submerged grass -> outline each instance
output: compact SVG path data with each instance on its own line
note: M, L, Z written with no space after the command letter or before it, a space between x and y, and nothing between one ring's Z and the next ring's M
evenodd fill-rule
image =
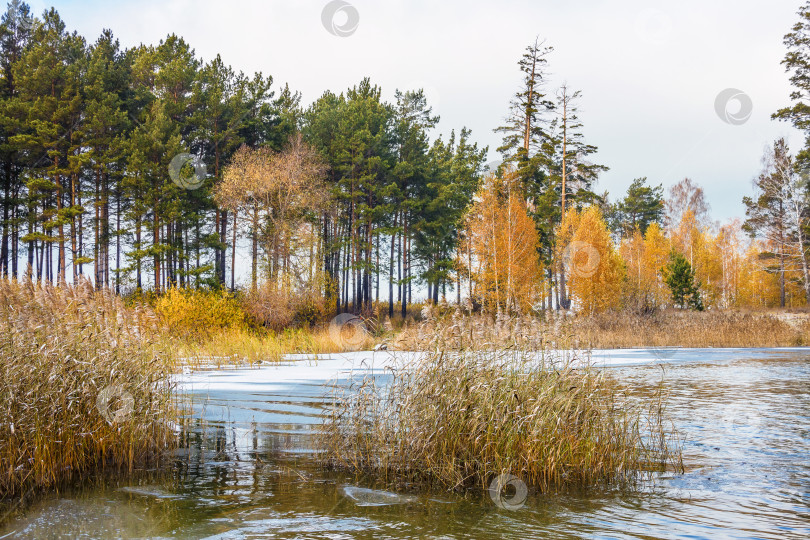
M127 308L119 298L108 292L95 291L89 282L83 281L74 286L55 286L2 280L0 286L0 499L59 486L66 482L79 480L96 471L131 471L137 466L155 463L164 449L173 446L176 438L172 427L176 412L170 377L172 361L153 337L160 334L154 314L147 308Z
M604 371L596 370L569 354L553 354L527 342L516 342L508 350L489 347L458 349L452 347L440 336L415 363L392 368L387 381L366 377L336 391L334 404L319 434L320 457L326 465L370 476L393 485L412 485L460 490L485 488L495 477L511 473L531 488L542 491L610 485L630 485L654 472L668 469L683 470L678 437L665 418L665 397L660 388L650 396L628 395L625 388Z

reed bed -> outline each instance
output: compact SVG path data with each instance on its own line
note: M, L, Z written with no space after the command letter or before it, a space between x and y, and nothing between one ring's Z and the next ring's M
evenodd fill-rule
M810 313L779 311L710 311L700 312L677 310L661 310L650 313L618 311L587 315L557 313L532 316L470 314L449 308L425 308L420 322L405 327L393 340L392 347L401 350L423 350L427 336L440 332L451 347L460 348L483 343L502 348L518 343L543 348L563 342L582 350L595 349L675 347L697 348L712 347L793 347L810 345Z
M176 411L170 377L172 360L162 348L166 343L154 337L161 335L154 314L148 308L127 308L119 298L108 292L99 292L87 281L63 287L0 280L0 499L59 486L86 477L96 471L132 472L136 467L156 463L163 450L174 446L176 438L173 427Z
M571 332L583 346L593 348L628 348L673 346L701 348L706 347L790 347L810 345L810 313L775 311L711 311L699 312L676 310L667 310L644 315L627 312L606 313L587 317L578 317L571 320Z
M628 395L627 390L605 372L596 370L572 353L551 352L531 341L518 341L505 350L487 344L477 348L456 348L446 341L446 332L437 332L416 363L394 367L385 381L368 375L336 390L333 405L317 437L324 465L367 475L387 484L461 490L486 488L493 479L504 474L514 475L531 489L546 491L602 485L632 485L656 471L683 469L678 437L665 416L666 399L660 387L649 395Z

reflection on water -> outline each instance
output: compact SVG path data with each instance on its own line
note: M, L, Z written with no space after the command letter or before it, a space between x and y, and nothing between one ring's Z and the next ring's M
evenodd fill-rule
M464 498L451 493L412 494L387 491L344 474L324 472L315 467L311 453L311 427L319 422L324 408L323 383L340 372L346 358L252 371L221 372L189 376L182 382L193 403L197 427L187 434L188 446L178 451L174 468L155 479L76 490L42 500L0 532L0 538L254 538L271 536L282 538L495 538L810 538L810 353L803 351L682 351L656 365L640 361L654 357L647 352L604 353L602 358L616 376L641 390L659 382L663 371L671 397L670 414L684 437L685 475L667 475L640 493L603 491L584 494L530 495L527 506L515 511L498 509L484 493ZM369 360L358 369L369 369Z

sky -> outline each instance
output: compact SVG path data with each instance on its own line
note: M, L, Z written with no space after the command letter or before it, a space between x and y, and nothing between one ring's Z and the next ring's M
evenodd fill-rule
M492 130L502 123L521 78L517 63L526 46L538 36L555 49L549 58L549 92L564 82L581 92L580 117L587 142L600 148L592 160L611 168L598 179L597 192L609 191L612 201L622 196L634 178L642 177L667 188L687 176L704 187L715 220L744 217L743 196L754 193L751 182L760 170L763 150L778 137L785 137L795 151L803 144L803 136L788 124L769 119L774 111L789 104L790 84L781 62L785 53L783 37L796 21L801 0L683 0L679 2L604 0L463 1L345 0L340 10L325 0L214 1L210 0L63 1L51 2L28 1L37 15L53 4L69 27L93 42L104 28L111 28L125 48L144 43L156 44L172 32L184 37L204 61L219 55L237 71L260 71L302 93L304 105L312 102L328 89L339 93L367 76L392 100L395 89L423 89L441 119L434 136L469 127L474 141L490 148L489 160L498 160L499 135ZM738 97L716 111L716 98L729 88ZM329 4L335 17L323 14Z

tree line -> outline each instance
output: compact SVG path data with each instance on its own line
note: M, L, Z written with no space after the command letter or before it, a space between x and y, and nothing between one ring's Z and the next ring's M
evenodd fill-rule
M236 243L244 236L251 242L251 286L256 287L259 275L270 281L289 279L288 271L306 261L309 276L334 300L335 309L363 311L381 298L381 274L388 285L389 314L396 300L403 314L413 299L414 283L422 285L435 302L455 288L455 256L463 219L485 172L487 149L478 147L465 127L443 138L432 135L439 120L421 90L397 91L393 103L382 98L382 89L367 78L340 94L327 91L306 108L291 87L275 88L272 76L237 72L219 57L204 62L182 38L172 34L158 44L123 49L108 29L93 44L69 30L54 8L35 18L25 2L11 1L0 25L0 153L3 206L0 269L4 275L60 282L89 275L98 286L116 289L235 285ZM574 103L579 94L563 87L556 99L563 113L550 117L556 106L544 94L546 49L535 43L520 62L528 89L517 94L504 136L505 163L517 163L523 183L537 200L535 220L550 239L557 216L551 206L568 191L571 201L596 177L583 158L596 149L582 143ZM239 184L238 161L250 161L247 151L266 152L265 161L285 161L280 156L315 150L314 174L298 185L302 200L283 210L277 192L225 189ZM176 179L200 175L193 190Z
M434 133L439 120L422 90L397 90L390 102L368 77L340 93L328 91L305 107L300 93L262 73L243 74L216 57L205 62L180 36L170 35L158 44L123 48L108 29L93 44L68 29L54 8L35 18L27 4L13 0L0 21L0 173L3 205L0 271L4 276L61 282L87 277L118 292L175 287L236 287L236 266L243 257L250 270L250 289L266 288L283 296L313 294L329 301L331 311L367 312L387 302L388 316L407 314L417 286L434 302L454 297L494 311L532 311L671 302L656 289L666 283L660 241L682 255L699 281L708 306L774 302L749 292L731 292L732 253L755 271L780 281L781 303L796 296L790 286L807 284L805 206L775 224L772 207L781 204L774 196L747 201L748 221L721 226L711 222L701 188L687 179L673 187L665 200L663 188L639 177L615 204L594 189L599 174L608 168L593 161L598 148L586 141L578 109L583 94L567 85L549 89L548 64L553 49L537 38L517 62L522 77L501 127L500 165L492 171L485 163L489 149L476 144L466 127L442 137ZM599 253L597 267L589 279L605 279L600 285L586 284L572 244ZM793 84L801 85L808 47L789 36L788 69L798 70ZM787 150L776 145L758 188L770 187ZM805 128L804 109L798 105L777 114ZM806 199L808 188L794 177L795 191ZM647 241L656 264L641 260ZM619 300L603 298L607 284ZM732 237L737 250L721 252ZM739 239L741 231L753 237L746 243ZM247 258L236 248L248 244Z

